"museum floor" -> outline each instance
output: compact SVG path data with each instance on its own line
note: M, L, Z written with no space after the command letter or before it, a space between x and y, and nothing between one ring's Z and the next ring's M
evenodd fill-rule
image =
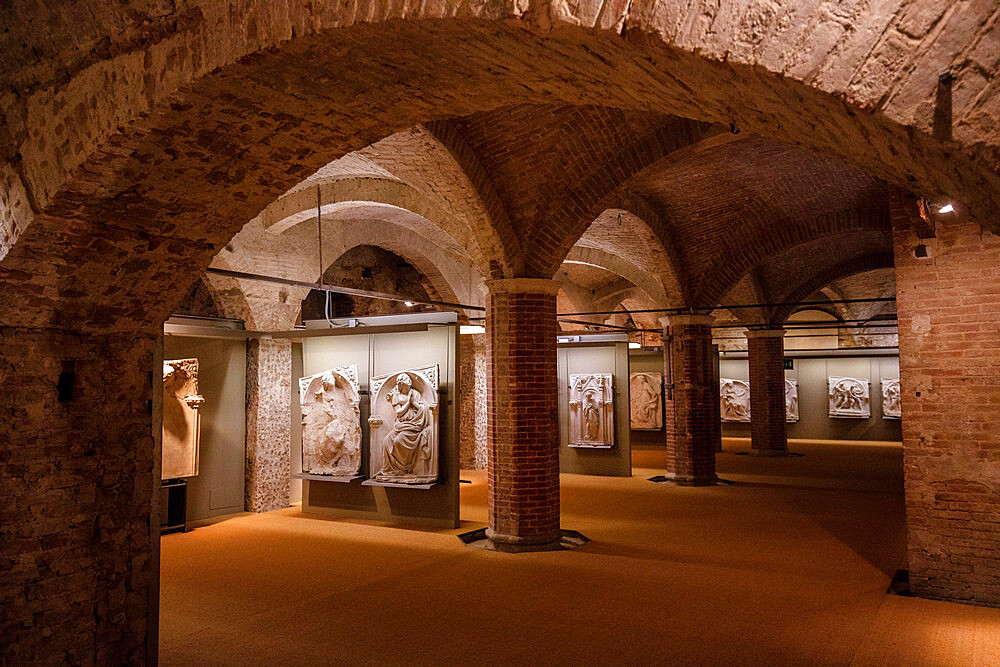
M662 452L635 451L633 478L562 476L563 525L586 534L593 541L569 552L508 555L464 547L454 534L482 526L486 516L484 472L466 472L462 495L463 529L454 531L411 530L307 517L296 508L256 515L242 515L162 539L161 661L166 664L569 664L717 664L1000 665L1000 610L884 595L891 577L904 558L900 446L792 442L804 458L762 459L734 455L748 444L730 439L718 461L719 473L736 484L710 488L675 488L651 484L645 478L658 473Z

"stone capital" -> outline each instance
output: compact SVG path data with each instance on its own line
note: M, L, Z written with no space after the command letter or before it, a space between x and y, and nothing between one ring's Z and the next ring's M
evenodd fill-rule
M659 318L661 324L665 329L672 326L695 325L711 326L714 322L714 316L707 314L677 314Z
M745 335L748 339L753 338L783 338L785 334L785 330L779 326L775 328L750 328L745 331Z
M557 280L542 278L505 278L487 280L485 283L490 294L503 294L530 293L556 295L562 285Z

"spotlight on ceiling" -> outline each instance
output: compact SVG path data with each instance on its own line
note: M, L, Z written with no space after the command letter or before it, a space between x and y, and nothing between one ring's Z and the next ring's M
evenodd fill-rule
M460 325L460 334L464 335L473 334L482 334L486 332L485 327L480 325Z
M416 304L414 302L410 301L404 301L404 305L408 307L412 307Z
M954 212L955 210L954 206L950 203L947 203L939 208L938 213L941 214L945 214Z

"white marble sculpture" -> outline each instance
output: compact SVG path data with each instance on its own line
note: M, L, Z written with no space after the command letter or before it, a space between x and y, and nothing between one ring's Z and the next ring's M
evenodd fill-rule
M901 405L900 382L898 378L881 378L882 398L882 410L883 418L888 419L901 419Z
M870 394L869 381L865 379L859 379L847 377L836 377L832 376L828 378L829 398L829 417L845 417L866 419L870 417Z
M797 380L785 379L784 384L786 421L791 423L799 421L798 385Z
M659 430L662 426L662 408L661 404L662 388L662 375L654 372L639 372L630 374L630 406L631 430Z
M614 424L614 405L612 381L612 374L571 374L569 380L569 446L585 448L609 448L615 445Z
M359 402L360 396L357 365L351 365L328 370L299 379L300 399L302 422L302 469L303 473L339 476L354 476L359 473L361 464L361 431Z
M395 372L373 378L370 383L371 409L369 420L370 430L370 462L371 478L379 482L410 484L425 484L437 481L439 454L438 419L438 365Z
M722 421L729 422L750 422L750 390L749 383L745 381L727 378L720 378L720 408Z
M200 409L205 399L199 394L198 379L198 359L167 360L163 362L163 402L161 480L191 477L198 475L200 433Z

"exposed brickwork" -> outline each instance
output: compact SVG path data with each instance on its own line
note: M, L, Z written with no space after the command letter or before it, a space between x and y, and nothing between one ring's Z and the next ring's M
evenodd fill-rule
M918 595L1000 606L1000 426L998 408L1000 381L1000 238L970 223L957 220L938 225L935 239L920 240L906 224L895 225L895 244L905 482L911 587ZM927 244L930 258L919 259L914 256L915 245Z
M257 339L248 341L246 387L247 402L245 488L245 510L259 512L283 508L289 506L290 484L291 376L292 372L291 342L285 339Z
M788 453L787 443L783 357L783 329L758 329L746 331L749 367L751 422L751 447L754 453L761 455L783 455Z
M488 281L486 326L487 350L488 478L489 537L496 542L517 545L544 544L556 541L560 536L558 395L556 341L556 292L559 284L552 280L509 279Z
M0 657L4 664L116 664L145 662L147 646L147 616L158 585L157 563L159 527L151 504L160 481L154 478L154 441L152 435L151 382L158 383L162 371L153 368L154 337L147 335L88 337L50 330L0 329ZM70 400L60 401L57 385L64 370L73 372Z
M717 428L712 423L719 420L718 386L715 378L711 327L712 317L699 315L682 315L669 318L665 333L665 376L673 386L672 396L668 396L665 426L667 457L666 477L681 484L708 485L717 483L715 460Z

